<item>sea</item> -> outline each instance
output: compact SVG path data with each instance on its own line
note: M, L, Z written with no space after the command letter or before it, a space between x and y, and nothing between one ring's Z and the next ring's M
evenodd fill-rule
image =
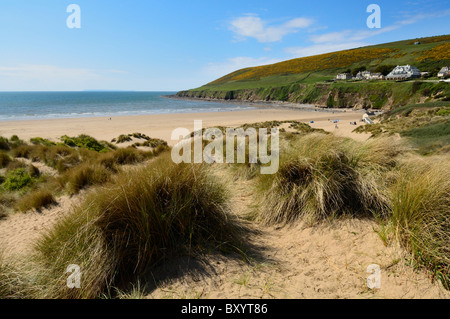
M99 92L84 91L86 92L0 92L0 121L70 118L95 117L109 117L139 115L208 112L223 112L255 109L252 105L191 100L174 99L166 97L177 92Z

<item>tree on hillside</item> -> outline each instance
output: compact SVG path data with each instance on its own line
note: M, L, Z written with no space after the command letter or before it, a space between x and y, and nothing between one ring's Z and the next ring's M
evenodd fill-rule
M436 67L430 71L429 74L430 77L437 77L437 75L441 69L440 67Z
M358 67L353 70L352 73L353 76L356 76L359 72L366 71L366 67L364 66L360 66L362 67Z
M375 73L380 73L385 76L386 76L397 66L389 65L378 65L374 70Z

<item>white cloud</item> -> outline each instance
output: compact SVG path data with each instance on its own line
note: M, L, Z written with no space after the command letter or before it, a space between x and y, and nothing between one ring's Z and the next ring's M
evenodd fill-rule
M318 44L323 43L336 43L344 41L349 42L360 41L365 40L371 37L396 30L405 26L409 25L414 24L422 20L436 18L444 17L450 15L450 10L440 12L432 13L424 13L408 16L400 20L389 26L378 29L368 30L345 30L337 32L333 32L320 35L314 35L309 38L314 43Z
M417 23L425 19L429 19L443 17L450 15L450 10L433 13L424 13L406 16L403 17L403 19L398 21L391 25L378 29L368 30L345 30L316 35L310 35L309 40L314 44L310 46L285 48L285 51L293 57L301 57L325 53L349 49L371 45L365 41L370 38L378 35L396 30L405 26Z
M234 58L230 58L223 62L214 63L210 63L204 68L204 72L209 76L214 79L225 75L243 68L252 67L271 64L283 61L279 59L274 59L263 57L259 58L245 57L236 57Z
M315 22L311 19L301 17L290 20L278 26L268 26L268 23L256 15L248 15L246 16L237 18L231 21L230 30L234 32L237 39L253 38L263 43L275 42L280 41L288 34L297 32L301 29L307 28Z

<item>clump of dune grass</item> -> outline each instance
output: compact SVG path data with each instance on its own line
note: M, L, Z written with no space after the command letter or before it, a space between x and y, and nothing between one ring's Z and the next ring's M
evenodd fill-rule
M132 141L132 137L131 136L122 134L123 135L120 135L117 139L113 139L112 142L113 143L120 144L128 142L131 142Z
M34 162L40 162L44 163L48 166L56 169L60 172L64 172L64 171L77 165L80 163L79 155L77 151L73 149L68 146L60 144L56 145L43 145L38 143L34 145L23 145L17 148L12 151L14 157L25 158L29 159Z
M14 263L6 259L2 250L0 248L0 299L20 299L29 298L31 290L28 286L24 279L23 273L18 269Z
M115 151L114 153L108 154L114 163L118 165L134 164L142 162L148 158L148 154L133 148L123 148ZM104 157L107 158L107 156Z
M111 173L106 168L102 166L97 164L86 163L80 165L77 167L66 172L61 178L64 184L66 184L67 189L70 194L78 194L81 190L91 186L96 185L103 184L109 181Z
M168 146L167 142L161 139L150 138L145 141L146 142L140 143L136 143L131 146L136 147L142 147L157 148L161 146L163 147L167 147Z
M107 152L111 150L111 146L113 148L112 144L102 141L99 141L92 137L88 135L83 134L76 137L70 137L66 135L62 136L61 139L64 144L71 147L82 149L87 149L92 150L98 152Z
M16 277L12 268L4 259L2 252L0 250L0 299L10 299L15 298L16 294L15 289L15 283Z
M41 138L42 137L38 137L34 138L31 138L29 142L35 145L53 146L54 146L57 144L47 139Z
M39 210L43 208L47 208L48 207L56 202L54 197L50 191L45 189L38 189L31 192L20 198L16 205L16 209L22 212L28 211L32 209Z
M37 177L41 176L41 174L40 170L36 167L34 165L30 164L29 166L28 164L28 173L29 173L31 177L37 178Z
M386 214L389 204L386 185L381 184L383 168L392 167L395 163L396 151L392 150L390 144L380 147L388 141L363 143L335 136L314 133L296 139L283 149L280 161L280 168L277 174L259 177L259 187L263 194L264 200L263 210L257 213L255 217L268 224L288 224L296 221L301 218L306 221L311 222L341 216L348 216L369 217L375 214ZM375 150L380 153L374 155Z
M37 261L45 270L41 279L47 286L46 292L57 298L97 298L101 295L126 287L144 275L156 265L161 264L168 257L177 252L201 251L203 249L226 247L237 241L239 231L228 215L228 193L224 186L215 179L204 165L175 164L164 156L144 167L137 167L121 173L115 178L113 183L104 186L87 197L85 202L37 243ZM68 290L65 286L64 271L69 264L76 264L80 266L84 275L81 289ZM55 278L55 274L61 274L61 278Z
M8 173L10 172L21 168L26 169L27 167L27 166L24 162L14 159L8 163L6 167L6 172Z
M447 289L450 289L450 165L447 157L425 160L417 156L403 163L398 172L398 178L392 187L392 213L389 220L393 227L395 237L411 252L419 264L431 270Z
M0 136L0 150L4 150L6 151L10 150L10 147L9 142L7 138L3 137Z
M31 153L34 148L34 146L30 145L20 145L12 150L12 156L16 158L24 158L29 159Z
M2 192L0 192L0 220L7 217L8 216L8 212L11 207L14 203L16 199L11 194L7 194ZM0 177L0 181L1 183L1 179Z
M6 153L2 152L0 152L0 169L4 168L11 162L11 158Z

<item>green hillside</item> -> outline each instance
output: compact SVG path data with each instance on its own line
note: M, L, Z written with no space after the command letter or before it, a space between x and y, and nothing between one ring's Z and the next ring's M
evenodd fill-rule
M255 101L286 101L300 103L314 103L321 106L336 107L371 107L376 108L389 107L397 104L414 103L419 102L424 99L447 98L449 94L448 85L428 84L420 85L425 92L413 88L411 82L396 83L384 81L368 81L345 83L333 83L329 82L339 73L349 71L355 73L362 68L374 72L387 73L397 65L411 64L435 76L441 67L450 65L450 35L433 37L408 40L330 53L290 60L270 65L242 69L229 74L199 88L177 93L181 97L187 97L217 99L227 99ZM418 40L421 45L415 45ZM429 94L432 90L434 94Z

